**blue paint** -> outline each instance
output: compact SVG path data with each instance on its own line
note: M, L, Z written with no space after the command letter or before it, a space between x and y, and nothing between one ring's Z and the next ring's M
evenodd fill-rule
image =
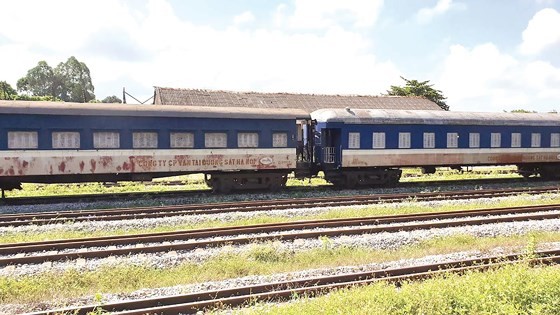
M57 131L75 131L80 132L81 150L93 150L93 133L97 131L114 131L120 133L120 149L132 149L132 133L145 131L158 132L158 149L170 149L170 132L194 132L194 149L204 149L204 132L224 132L228 133L227 148L237 148L237 132L257 132L259 136L259 148L272 148L272 134L276 132L284 132L288 134L288 148L296 148L296 121L289 119L252 119L200 118L148 117L83 116L71 116L6 114L8 115L0 115L0 150L7 150L7 131L38 131L39 150L52 150L51 133Z

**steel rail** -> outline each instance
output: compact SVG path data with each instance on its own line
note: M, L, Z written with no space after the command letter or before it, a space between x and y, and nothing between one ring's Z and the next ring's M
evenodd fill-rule
M89 194L48 196L24 197L8 197L4 199L0 199L0 205L26 205L49 204L68 202L86 202L103 201L119 199L136 198L146 196L152 199L157 198L165 198L180 197L200 195L208 195L212 194L211 189L202 189L198 190L180 190L166 191L144 192L126 192L102 194ZM433 186L462 185L473 184L477 185L482 184L494 184L524 182L542 182L543 180L539 178L532 178L528 179L520 178L490 178L488 179L450 180L434 181L423 181L405 182L399 183L398 187L402 188L423 186L424 187ZM343 189L338 189L329 184L310 187L296 186L288 186L284 191L304 191L317 190L317 188L331 190L345 190ZM237 193L255 193L262 194L264 191L248 190ZM369 187L365 187L361 189L366 189ZM380 189L385 187L376 187Z
M418 201L427 201L447 199L466 199L505 196L520 194L537 194L558 191L560 187L553 186L551 187L529 188L518 188L483 190L454 191L430 193L412 193L346 196L313 198L285 199L257 201L183 205L156 207L119 208L107 210L87 210L31 213L9 214L0 215L0 227L13 226L53 224L71 222L94 221L108 221L138 219L203 214L211 214L231 212L245 212L290 209L296 207L302 208L336 206L348 206L400 201L410 199L414 199Z
M163 252L220 246L228 244L244 244L274 240L289 240L329 236L354 235L453 227L508 222L555 219L560 218L560 213L534 213L560 209L560 205L520 207L458 211L439 213L425 213L390 216L359 218L304 221L284 223L206 229L159 233L92 238L27 243L5 244L0 246L0 266L19 264L34 264L43 262L84 258L104 258L109 256ZM135 244L149 244L145 246L87 250L92 248ZM58 251L78 248L77 251L58 253L36 253L47 251ZM260 235L249 235L254 234L276 232L282 231L298 231L294 232ZM416 221L411 224L383 226L378 225L407 222ZM174 243L152 245L149 243L162 243L181 240L181 243ZM479 216L504 215L511 215L498 217L470 218ZM464 219L456 221L435 221L458 218ZM207 238L225 236L229 238L211 239ZM328 230L312 230L324 227Z
M246 305L251 301L258 301L273 302L289 300L295 296L317 296L336 289L356 287L370 284L380 281L387 281L398 285L404 281L421 280L448 273L456 273L460 274L472 271L482 271L524 261L531 265L551 265L560 263L560 250L538 251L532 256L518 254L472 259L400 268L396 268L329 276L325 276L248 286L219 290L212 290L201 292L177 295L116 302L99 305L90 305L29 313L29 315L43 315L57 313L79 315L101 310L123 315L158 314L190 314L214 308L233 307Z

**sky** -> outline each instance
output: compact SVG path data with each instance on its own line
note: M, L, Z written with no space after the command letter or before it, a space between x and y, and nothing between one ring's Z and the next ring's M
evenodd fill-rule
M0 0L0 81L7 81L15 88L17 80L44 59L53 68L73 55L89 67L98 100L110 95L122 96L122 87L142 101L153 95L153 86L180 88L240 91L360 95L381 95L393 85L404 85L401 77L423 81L428 80L447 97L447 103L453 111L505 111L523 109L541 112L560 111L560 0L268 0L49 0Z

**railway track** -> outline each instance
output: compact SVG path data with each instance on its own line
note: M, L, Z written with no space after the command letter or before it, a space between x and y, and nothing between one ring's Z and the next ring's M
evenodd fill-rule
M4 199L0 199L0 205L29 205L48 204L65 203L88 202L104 201L121 200L143 198L157 199L183 197L203 195L212 195L211 189L202 189L200 190L179 190L151 192L134 192L103 194L91 194L69 195L27 197L9 197ZM401 182L398 186L402 188L424 186L429 186L442 187L454 185L467 185L498 184L509 183L513 184L527 182L528 180L521 178L510 178L506 179L484 179L462 180L430 181ZM325 189L334 190L335 188L331 185L318 185L320 186L306 187L290 186L284 190L290 192L303 191L303 192L320 189ZM537 182L542 181L540 178L530 178L529 182ZM262 191L246 191L245 193L255 193L262 194Z
M327 276L241 287L223 290L215 290L188 294L142 299L111 303L100 305L91 305L30 313L34 315L43 315L56 313L79 315L101 310L123 315L156 314L191 314L208 309L241 306L246 305L250 302L261 301L273 302L289 300L295 296L301 296L312 297L327 293L333 290L367 285L380 281L387 281L398 285L404 281L421 280L447 273L463 273L476 270L481 271L516 263L523 260L530 264L552 265L560 263L560 250L536 252L534 257L530 258L519 254L496 257L481 258L401 268L388 269L331 276Z
M239 202L169 206L157 207L125 208L105 210L89 210L9 214L0 215L0 227L13 226L54 224L59 223L87 221L106 221L169 217L174 216L223 213L230 212L243 212L277 210L284 209L321 207L347 206L394 202L412 199L419 201L426 201L450 199L468 199L515 195L520 194L537 194L558 191L560 187L554 186L553 187L500 189L439 192L434 193L392 194L384 194L295 199L286 199L262 201Z
M301 221L294 222L192 230L145 234L47 241L40 242L5 244L0 244L0 267L21 264L36 264L64 260L102 258L113 256L146 253L170 252L228 245L237 245L278 240L310 239L325 236L333 237L345 235L355 235L465 226L518 221L560 219L560 205L542 206L518 207L442 212L338 219Z

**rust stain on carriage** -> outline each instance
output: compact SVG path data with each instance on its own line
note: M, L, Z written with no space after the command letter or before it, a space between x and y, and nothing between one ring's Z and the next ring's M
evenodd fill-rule
M128 171L132 173L134 173L135 169L135 165L134 156L129 156L129 162L123 162L122 167L120 166L117 167L117 169L122 169L120 170Z
M85 165L85 162L84 161L80 161L79 165L80 171L80 173L82 173L84 169Z
M58 170L62 173L64 173L66 168L66 164L65 162L61 162L58 166Z
M99 161L103 167L103 168L107 168L108 165L112 164L113 160L113 157L109 156L103 156L99 158Z
M93 159L90 160L90 164L91 168L90 169L91 173L95 173L96 168L97 164L97 162Z
M1 176L4 172L4 169L2 168L0 168L0 174Z

